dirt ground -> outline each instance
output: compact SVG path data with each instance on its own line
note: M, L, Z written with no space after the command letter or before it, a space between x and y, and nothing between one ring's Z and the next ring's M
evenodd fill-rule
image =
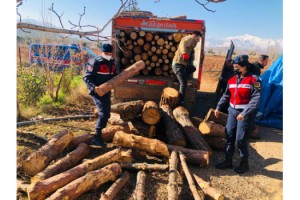
M283 132L274 128L264 127L259 127L260 139L250 139L249 144L250 157L249 162L251 170L243 175L238 175L232 170L218 170L214 168L214 164L222 160L224 153L215 151L208 166L204 167L189 165L190 171L196 174L212 184L215 188L225 195L225 199L236 200L278 200L283 199L282 193L283 179ZM47 138L60 131L66 129L70 129L74 135L79 135L94 131L95 119L92 118L88 120L73 120L43 124L39 124L17 128L17 179L29 182L30 177L25 174L21 167L21 163L32 152L36 150L46 142L42 139L34 135L36 135ZM218 79L220 66L223 62L224 58L212 57L206 57L204 65L201 88L197 95L197 103L193 116L204 117L210 107L214 107L214 96L213 92L216 86L216 80ZM147 172L146 185L146 199L167 199L167 194L168 172ZM136 172L130 172L130 181L121 192L116 199L121 200L129 200L133 199L132 195L134 191L136 180ZM179 193L179 200L194 199L182 172L181 174L178 181ZM84 200L94 200L99 199L100 194L108 189L112 182L105 184L95 191L91 191L82 195L77 199ZM134 151L134 162L163 163L167 163L167 159L148 156L146 158ZM112 149L108 147L106 148L92 148L92 152L89 158L92 158ZM69 110L68 112L73 114L82 114L83 111L92 111L93 107L92 101L90 106L88 105L84 108ZM18 192L17 199L28 199L26 193ZM60 116L64 115L65 111L53 111L52 115ZM238 165L239 160L236 152L234 160L234 165ZM205 196L198 187L200 195ZM61 156L63 156L68 152L63 152Z

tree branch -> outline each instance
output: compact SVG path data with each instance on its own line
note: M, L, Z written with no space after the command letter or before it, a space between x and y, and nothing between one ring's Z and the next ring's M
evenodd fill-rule
M206 3L202 3L197 0L194 0L205 9L210 12L214 12L217 10L212 10L207 8L206 5L211 1L207 0L207 2Z
M53 2L51 8L48 9L56 14L55 15L59 18L59 20L61 25L64 30L63 22L62 24L61 18L64 13L59 16L57 12L53 9L54 4Z
M21 14L18 12L18 8L17 8L17 13L19 16L20 17L20 20L19 20L21 24ZM26 33L31 33L30 31L27 31L21 28L22 31ZM22 2L19 3L19 5L22 5ZM18 6L17 6L18 7Z

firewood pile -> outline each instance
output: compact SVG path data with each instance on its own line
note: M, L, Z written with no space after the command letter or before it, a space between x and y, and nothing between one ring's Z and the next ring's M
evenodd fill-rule
M177 33L157 32L147 32L142 30L138 31L133 31L121 30L117 35L120 47L117 52L117 64L123 69L127 68L132 64L142 59L145 63L145 69L144 69L138 73L143 75L162 76L174 76L174 73L171 67L173 58L178 47L180 41L186 34Z
M190 172L188 164L204 167L208 165L212 150L204 135L198 129L201 125L199 120L191 118L187 110L183 107L178 105L178 91L172 88L165 88L159 103L151 101L145 102L141 100L128 102L124 102L112 105L111 114L108 125L102 132L102 138L105 143L112 144L113 148L91 159L89 156L92 148L106 148L90 145L93 135L89 134L74 137L72 133L68 130L63 131L50 138L47 143L34 152L22 163L23 171L31 177L31 184L26 184L18 181L18 190L27 192L29 199L33 200L76 199L85 192L98 189L107 182L113 182L108 190L100 195L99 200L114 199L121 190L126 188L126 184L130 178L129 171L137 172L136 187L132 195L134 199L145 199L145 185L147 181L147 171L153 171L162 172L169 171L169 181L167 186L168 194L168 199L179 199L177 180L179 174L178 167L183 170L183 174L187 180L192 194L195 199L201 199L198 191L198 187L207 195L214 199L224 199L224 196L199 176ZM135 157L133 151L138 151L142 154L165 158L166 163L162 164L144 162L144 163L135 162ZM69 152L65 157L59 157L63 151Z

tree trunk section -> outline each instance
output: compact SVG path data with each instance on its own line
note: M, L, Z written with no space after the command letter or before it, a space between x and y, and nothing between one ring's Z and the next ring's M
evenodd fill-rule
M199 186L203 191L205 194L209 196L215 200L224 200L224 195L211 186L211 184L210 183L205 181L201 178L195 174L193 174L194 177L196 181Z
M23 171L29 175L33 176L45 169L49 163L59 155L67 146L72 140L73 139L73 135L70 131L66 130L55 135L44 145L35 152L30 155L23 163Z
M124 70L119 74L113 78L97 87L94 88L99 96L103 96L105 94L110 91L124 81L133 76L138 72L143 69L144 69L145 65L145 63L141 60L137 62Z
M30 200L42 200L44 199L59 188L60 188L66 185L76 179L91 171L96 170L111 163L118 161L123 157L122 153L126 153L126 152L119 149L115 149L91 160L88 160L77 166L73 168L54 176L44 180L31 184L29 188L28 189L28 195Z
M158 123L160 119L161 116L160 113L157 103L156 103L153 101L147 101L144 105L142 112L142 118L145 123L150 125L154 125Z
M207 143L199 131L193 124L189 118L189 114L187 110L184 107L180 106L173 111L173 114L178 123L183 127L184 132L185 136L190 144L191 144L193 148L200 150L204 150L209 152L211 156L212 152L212 151Z
M74 137L72 141L71 141L67 147L68 150L72 150L78 147L79 144L84 143L89 145L91 142L94 136L95 135L89 134L85 134L81 135Z
M219 124L217 124L211 121L202 121L204 122L200 123L199 128L200 132L205 135L221 137L226 137L225 131L225 127Z
M141 120L137 119L137 120L132 121L133 128L137 130L138 134L144 136L144 137L153 138L155 136L156 132L156 126L154 125L150 125L146 124ZM133 130L130 131L133 132ZM125 130L124 132L126 132Z
M145 39L147 42L151 42L153 39L153 34L149 32L148 31L145 35Z
M112 141L114 136L117 131L131 132L130 131L130 129L128 125L121 126L119 125L113 125L115 126L110 126L103 129L101 134L102 138L103 141L106 142L110 142Z
M209 163L209 152L207 151L200 150L196 150L180 147L179 146L167 145L169 152L175 151L179 152L180 150L186 157L186 159L188 163L203 166L207 166Z
M130 148L134 148L145 151L153 155L168 157L169 157L169 153L166 144L160 141L161 140L146 138L147 137L137 136L132 134L128 134L122 131L117 131L114 136L113 141L114 144L120 146Z
M191 116L191 120L193 124L195 127L199 127L200 123L203 122L203 119L198 117L193 116L192 118Z
M178 106L179 100L179 93L176 89L169 87L165 87L163 91L161 96L160 103L160 107L163 105L169 105L169 106L172 110L176 107Z
M226 113L220 112L219 116L220 117L216 118L214 113L215 111L216 110L211 108L208 112L205 118L204 117L204 121L212 121L223 126L226 126L228 115Z
M178 172L177 170L178 160L178 156L176 151L172 151L171 155L169 159L169 181L167 186L168 194L168 199L171 200L178 200L178 194L177 177Z
M185 158L185 157L182 152L179 152L180 162L181 160L181 165L183 169L185 176L187 179L189 186L189 187L192 192L193 196L195 200L203 200L200 196L198 192L192 176L186 163Z
M226 139L221 137L217 137L206 135L205 134L205 139L211 148L212 149L218 151L225 151L225 149Z
M44 180L55 175L67 170L76 165L81 160L90 154L90 149L88 145L84 143L81 143L76 149L68 154L64 157L53 164L48 166L48 167L41 172L36 175L32 178L31 179L31 183L38 182L36 181Z
M201 166L207 165L209 161L209 157L207 151L194 150L176 146L171 145L167 145L161 141L156 139L152 139L140 136L137 136L132 134L128 134L122 131L117 131L113 139L113 142L115 145L130 148L132 148L144 151L153 155L166 157L169 158L171 152L175 150L177 151L179 150L183 152L187 157L187 161L194 164L198 164Z
M138 116L141 113L144 106L144 101L140 100L138 100L136 101L124 102L112 105L111 108L111 112L114 112L120 114L121 119L125 120L123 121L128 121L132 120Z
M77 198L82 194L88 191L97 189L102 185L107 182L116 180L117 176L121 174L122 170L119 164L117 163L112 163L98 170L92 171L70 183L67 185L59 189L49 197L48 196L47 200L60 200L64 199L73 200Z
M130 175L128 174L130 173L126 172L127 171L123 172L119 179L116 180L105 193L102 193L101 196L100 200L111 200L115 199L115 198L120 190L122 189L129 180Z
M186 141L184 136L179 126L175 120L170 107L166 104L161 106L162 119L163 119L166 129L166 134L168 139L168 143L173 145L185 147L186 145Z
M145 199L145 187L146 177L146 173L143 171L139 171L137 175L137 179L135 191L134 196L134 200L141 200Z
M156 164L140 163L122 163L120 164L123 169L134 171L165 171L168 169L168 165L164 164Z

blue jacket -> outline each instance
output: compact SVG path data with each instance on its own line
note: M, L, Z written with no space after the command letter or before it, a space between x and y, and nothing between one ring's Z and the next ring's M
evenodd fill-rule
M95 91L95 87L100 85L104 83L113 78L116 74L116 70L115 66L114 61L113 59L107 60L100 56L95 59L93 59L89 61L87 66L86 67L86 71L83 77L83 79L86 84L88 88L90 96L91 95L97 95Z

